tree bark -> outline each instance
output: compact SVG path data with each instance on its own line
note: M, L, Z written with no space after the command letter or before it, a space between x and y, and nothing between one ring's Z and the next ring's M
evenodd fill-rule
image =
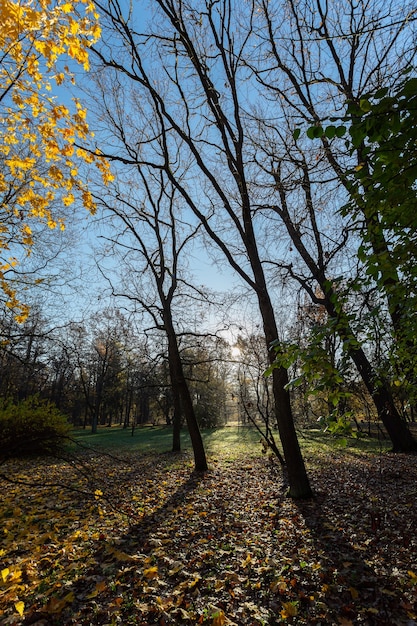
M204 446L188 387L183 368L181 357L179 350L175 331L169 314L165 310L164 322L168 340L168 355L170 375L174 398L175 399L176 394L180 398L181 409L184 414L193 449L195 470L205 472L208 468Z
M378 379L362 348L357 349L348 350L349 355L356 366L360 374L365 385L373 400L379 417L386 429L393 445L393 452L404 452L417 451L417 443L409 429L405 421L401 417L396 407L391 393L388 387L382 380Z
M292 412L289 393L285 386L289 383L287 370L283 367L274 368L272 375L275 410L279 434L286 464L285 473L286 471L289 487L288 495L295 499L306 499L312 497L312 492L298 440ZM258 301L263 320L263 325L270 363L274 363L275 355L270 348L273 342L277 340L278 334L273 307L266 290L263 294L258 291ZM258 276L259 281L263 278Z
M180 436L181 424L181 406L179 394L172 384L174 411L172 423L173 425L173 429L172 452L181 452L181 440Z
M417 450L417 443L405 422L401 417L396 407L391 393L386 383L377 374L359 344L352 341L355 337L344 312L338 312L333 303L338 300L336 295L327 283L321 285L325 295L325 307L330 317L337 320L337 331L340 337L347 345L346 351L354 363L365 385L373 400L379 418L385 426L392 443L394 452L408 452Z

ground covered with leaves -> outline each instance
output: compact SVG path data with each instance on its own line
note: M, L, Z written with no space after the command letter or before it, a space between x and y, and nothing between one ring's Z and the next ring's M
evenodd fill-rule
M262 455L211 456L209 473L193 474L190 454L174 455L101 454L85 450L65 461L32 459L7 461L1 468L0 625L169 625L173 624L232 625L295 624L409 626L417 624L417 456L407 455L349 453L341 450L306 459L316 498L298 503L285 496L279 465Z

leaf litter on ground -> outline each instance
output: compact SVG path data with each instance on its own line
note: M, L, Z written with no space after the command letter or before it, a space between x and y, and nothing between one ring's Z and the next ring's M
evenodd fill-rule
M123 458L84 450L69 460L10 460L1 467L0 625L152 625L188 624L253 626L274 624L408 626L417 625L417 516L415 503L417 490L417 456L410 455L348 453L342 450L307 458L315 499L296 502L285 496L279 465L261 455L229 458L224 453L211 457L208 473L195 474L188 453L147 455L123 454Z

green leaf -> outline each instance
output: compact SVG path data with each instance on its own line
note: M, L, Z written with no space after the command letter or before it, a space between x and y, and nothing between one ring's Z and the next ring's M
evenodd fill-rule
M301 129L300 128L296 128L293 132L293 138L295 141L299 138L301 131Z
M368 99L363 98L363 99L360 100L360 108L362 111L366 113L370 111L372 107Z
M384 97L388 92L389 91L387 87L385 87L378 90L377 91L374 95L375 99L380 99Z
M332 139L336 134L336 127L331 125L326 128L324 133L325 135L328 139Z
M324 132L322 127L320 126L312 126L314 127L310 127L307 131L307 136L311 139L319 138L322 137L323 133Z
M340 138L344 136L345 135L347 130L345 126L340 126L336 128L336 137Z

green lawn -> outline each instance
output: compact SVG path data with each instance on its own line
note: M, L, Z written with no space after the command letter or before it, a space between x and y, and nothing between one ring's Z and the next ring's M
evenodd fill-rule
M133 436L130 429L101 427L96 434L92 434L90 430L73 430L73 437L79 444L120 453L124 451L136 452L144 454L154 452L159 453L170 452L172 447L172 428L165 426L143 426L135 429ZM260 436L255 428L247 426L242 427L228 426L223 428L202 430L202 435L208 455L220 454L234 458L246 453L250 456L261 454ZM389 441L365 436L360 438L352 437L334 437L317 429L307 429L299 432L299 441L304 454L308 456L331 451L342 448L347 452L355 453L364 452L376 453L389 449L390 445ZM182 451L191 451L191 444L187 430L183 429L181 435ZM277 432L275 440L280 441Z

